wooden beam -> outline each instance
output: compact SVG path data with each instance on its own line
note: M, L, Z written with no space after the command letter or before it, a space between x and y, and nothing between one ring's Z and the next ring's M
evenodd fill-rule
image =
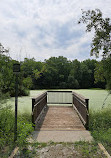
M98 143L99 148L101 149L107 158L111 158L111 157L104 147L101 143Z
M15 148L11 154L8 158L14 158L14 157L18 151L19 149L19 147L15 147Z

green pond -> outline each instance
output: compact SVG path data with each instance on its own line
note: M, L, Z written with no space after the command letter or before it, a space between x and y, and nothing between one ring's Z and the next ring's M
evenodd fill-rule
M88 89L83 89L75 90L69 89L67 90L71 90L83 95L84 96L88 98L89 98L89 109L92 110L96 110L94 111L100 110L104 101L104 100L106 97L108 93L106 90L102 90ZM22 112L31 113L32 107L32 97L35 97L40 94L44 92L46 90L31 90L30 92L30 96L18 97L18 112ZM7 100L7 105L11 105L13 108L14 110L15 102L15 98L13 97ZM111 94L110 94L105 103L105 107L111 107Z

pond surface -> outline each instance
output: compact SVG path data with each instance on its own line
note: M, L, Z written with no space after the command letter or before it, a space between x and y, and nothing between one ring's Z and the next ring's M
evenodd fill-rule
M81 89L77 90L71 90L76 92L80 94L81 94L86 97L89 98L89 107L90 111L91 109L97 111L95 110L100 110L103 104L104 100L106 97L108 93L106 90L102 90L88 89ZM18 97L18 112L22 112L23 114L23 112L30 113L31 115L32 109L32 97L35 97L40 94L44 92L45 91L47 90L31 90L30 92L30 96ZM9 99L8 98L7 104L12 106L14 110L15 104L15 98L13 97ZM105 107L110 107L111 109L111 94L110 94L105 103ZM67 89L70 90L72 89ZM61 90L63 90L62 88Z

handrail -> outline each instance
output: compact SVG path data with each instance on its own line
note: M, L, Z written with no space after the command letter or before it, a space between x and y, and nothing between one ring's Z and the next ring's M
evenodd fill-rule
M47 98L48 92L54 92L52 93L56 92L60 93L60 92L64 93L62 92L67 92L71 93L72 92L72 99L71 103L72 101L71 105L72 103L74 108L75 109L84 125L85 125L86 129L88 129L89 119L89 107L88 105L89 99L84 97L84 96L81 95L76 93L77 92L68 91L45 91L45 92L41 94L36 97L32 98L32 123L35 123L36 121L39 117L42 112L42 111L47 104ZM55 102L53 99L52 101L53 105ZM58 100L59 105L60 103L60 101ZM64 102L61 103L64 104ZM56 98L58 99L60 98ZM48 103L50 103L49 101Z
M40 115L42 111L47 104L47 92L45 92L41 94L36 97L32 98L32 123L35 123L38 118Z
M84 125L85 125L86 129L88 129L89 119L89 109L88 102L89 104L89 99L84 97L84 96L81 95L76 93L77 92L72 92L73 98L73 103L74 107L78 114L80 118Z
M58 90L53 90L51 91L47 91L47 95L48 101L47 99L48 103L49 104L72 104L72 91L68 91Z

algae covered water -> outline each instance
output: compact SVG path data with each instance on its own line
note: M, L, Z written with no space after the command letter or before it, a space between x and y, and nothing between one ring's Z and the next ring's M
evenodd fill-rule
M69 89L83 95L84 96L88 98L89 98L89 109L92 110L100 110L104 101L104 100L106 97L108 93L108 91L99 89L100 90L92 89L78 89L80 90ZM32 109L32 97L36 97L38 95L42 93L47 90L30 90L30 95L28 96L18 97L18 112L23 113L23 112L30 113L31 115ZM9 99L8 99L6 104L9 105L11 105L14 110L15 104L15 98L13 97ZM105 103L105 107L111 107L111 94L110 94Z

